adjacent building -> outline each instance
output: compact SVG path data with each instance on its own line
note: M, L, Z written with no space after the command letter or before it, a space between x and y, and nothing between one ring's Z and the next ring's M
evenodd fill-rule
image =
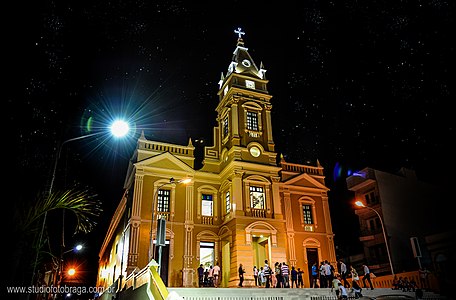
M435 259L444 257L449 264L448 250L451 243L447 243L439 251L431 250L428 246L431 236L451 236L448 224L449 209L445 204L449 202L443 188L418 180L415 171L403 167L396 173L390 173L370 168L366 168L346 178L347 188L354 193L355 201L362 201L367 208L355 207L360 223L360 240L364 247L364 259L372 271L378 275L391 273L388 255L389 250L393 271L397 273L417 270L421 267L434 270L438 270ZM385 242L385 234L389 249Z
M235 287L238 283L238 267L241 262L247 271L245 284L252 284L254 266L262 267L267 259L271 265L276 262L286 262L291 266L299 267L305 271L305 285L309 286L309 271L313 263L327 260L335 266L336 260L328 199L328 189L325 183L324 169L317 160L313 166L287 162L275 152L271 115L272 105L267 86L266 71L262 63L258 67L250 55L242 38L242 32L238 30L239 37L226 73L222 73L218 87L218 100L216 124L213 130L213 146L204 148L204 157L201 169L195 169L194 147L191 138L186 145L178 145L165 142L148 140L144 131L140 136L126 176L124 194L113 217L99 254L99 271L97 285L107 287L117 283L122 289L122 279L146 267L153 258L160 261L160 274L166 286L198 287L197 267L201 264L208 267L218 264L221 268L221 287ZM159 226L156 219L164 219L165 226Z

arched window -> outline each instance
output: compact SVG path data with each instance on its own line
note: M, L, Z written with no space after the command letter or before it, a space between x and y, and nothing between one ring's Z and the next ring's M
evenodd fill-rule
M216 207L217 207L217 189L211 186L207 185L203 185L198 188L198 196L197 215L197 219L201 219L203 224L213 224L213 220L217 220L218 218Z
M314 231L317 227L317 217L316 211L315 200L307 196L303 197L302 197L297 201L299 201L300 209L300 222L305 231Z

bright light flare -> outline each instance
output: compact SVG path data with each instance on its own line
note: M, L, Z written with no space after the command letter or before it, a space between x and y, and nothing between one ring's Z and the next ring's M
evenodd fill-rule
M359 207L365 207L364 203L360 201L356 201L355 204L356 205Z
M123 137L129 133L130 128L128 123L122 120L117 120L113 122L110 128L113 135L118 138Z
M180 179L179 183L187 184L191 182L193 180L190 178L186 178L181 180Z
M78 244L75 248L76 251L80 251L83 247L83 246L79 244L79 246Z
M76 271L74 268L70 268L68 271L68 275L72 276L75 275Z

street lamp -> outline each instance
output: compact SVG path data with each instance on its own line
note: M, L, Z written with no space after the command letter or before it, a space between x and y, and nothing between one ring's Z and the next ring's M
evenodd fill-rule
M55 158L52 176L47 194L48 198L52 193L57 170L57 166L61 155L62 150L64 145L70 142L79 140L94 136L101 133L97 132L77 137L68 139L64 141L58 146L57 151ZM119 120L115 120L110 127L112 135L118 138L124 137L128 134L129 130L129 126L125 121ZM33 285L34 280L36 273L36 269L38 261L40 247L43 235L47 217L47 211L44 212L42 227L40 233L35 261L33 267L33 271L31 279L31 285ZM62 228L62 247L64 247L63 234L63 225Z
M369 209L375 212L377 215L379 217L382 229L386 247L389 263L392 275L394 276L394 271L390 253L389 248L388 240L386 235L385 230L384 224L382 218L378 212L378 211L371 207L367 206L365 206L363 202L359 201L356 201L355 204L356 206Z
M70 268L67 273L69 274L67 275L74 276L76 272L77 271L73 268Z
M73 251L77 252L81 250L82 250L83 246L80 244L76 245L75 247L63 252L62 251L62 255L67 254L65 253L73 252Z
M61 254L59 263L58 267L59 273L59 280L57 284L58 288L60 286L63 278L63 271L64 259L64 255L70 252L77 252L79 251L84 247L80 244L66 251L62 251Z
M186 184L192 181L191 180L190 178L185 178L177 181L173 178L170 178L169 181L159 185L154 193L152 206L151 209L151 219L149 248L149 261L151 261L154 257L155 259L155 247L153 241L153 231L154 217L154 213L156 209L158 194L159 190L163 187L169 184L177 184L182 183ZM160 272L161 258L161 244L159 250L158 273ZM164 227L166 223L164 222ZM158 222L158 217L157 220Z

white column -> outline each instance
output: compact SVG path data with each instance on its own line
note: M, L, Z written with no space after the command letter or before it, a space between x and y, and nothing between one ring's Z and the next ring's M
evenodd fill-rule
M193 183L186 186L185 212L185 222L184 226L185 230L184 244L183 271L183 287L193 287L195 271L193 267L193 257L194 259L193 250L193 246L194 224L193 218L194 214L194 187Z
M137 266L139 251L140 234L141 214L141 207L143 187L143 182L144 174L140 174L136 173L135 176L133 201L132 206L132 213L129 226L130 228L130 237L128 255L127 270L127 274L134 270Z

